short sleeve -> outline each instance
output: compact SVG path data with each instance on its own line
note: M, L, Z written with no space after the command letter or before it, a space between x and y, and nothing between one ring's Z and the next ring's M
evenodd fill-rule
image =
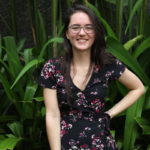
M110 80L116 80L121 76L124 71L126 67L120 60L116 59L111 65L110 70L111 73Z
M48 62L44 64L44 67L43 67L39 77L38 80L38 84L43 87L45 88L56 89L57 87L55 75L56 66L54 65L52 60L49 60Z

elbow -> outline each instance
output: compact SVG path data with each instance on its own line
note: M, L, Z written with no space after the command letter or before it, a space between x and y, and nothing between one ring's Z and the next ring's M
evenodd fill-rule
M142 86L139 87L139 89L142 96L146 91L146 89L142 83Z

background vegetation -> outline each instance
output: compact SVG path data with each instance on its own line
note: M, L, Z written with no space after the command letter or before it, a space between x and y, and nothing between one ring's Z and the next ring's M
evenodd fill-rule
M37 84L37 78L42 65L48 58L62 54L62 49L61 44L63 41L61 37L61 33L63 26L63 22L64 10L72 5L73 0L68 0L64 1L60 0L47 0L43 1L37 0L28 0L24 1L14 0L0 0L0 75L0 150L45 150L49 149L48 146L45 130L45 121L44 123L45 109L43 104L42 89ZM150 59L149 60L150 52L150 0L78 0L78 2L82 2L95 11L105 28L106 32L107 49L114 55L127 65L126 66L137 74L143 82L148 91L130 108L112 120L112 132L115 137L120 150L150 150L150 121L149 117L150 111L150 81L149 77ZM110 88L110 93L107 99L108 107L110 107L120 99L128 91L117 82L112 84L117 88Z

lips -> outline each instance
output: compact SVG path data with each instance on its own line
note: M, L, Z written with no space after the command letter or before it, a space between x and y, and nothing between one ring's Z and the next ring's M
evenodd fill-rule
M76 40L80 43L84 43L88 41L87 39L78 39Z

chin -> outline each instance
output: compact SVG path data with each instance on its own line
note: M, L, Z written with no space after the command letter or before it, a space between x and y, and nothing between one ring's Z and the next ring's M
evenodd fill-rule
M86 51L92 48L88 47L76 47L75 49L79 51Z
M80 51L89 51L89 48L85 49L87 48L79 48L75 50Z

